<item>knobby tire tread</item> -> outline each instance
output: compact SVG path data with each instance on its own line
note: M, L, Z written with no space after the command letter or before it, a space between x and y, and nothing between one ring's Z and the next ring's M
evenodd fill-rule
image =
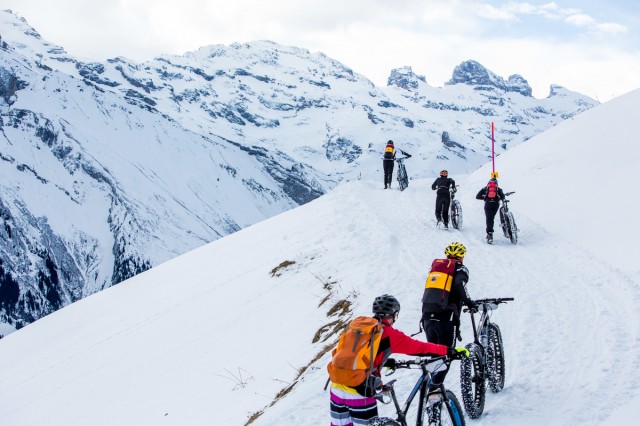
M466 346L469 351L469 356L461 360L460 373L461 393L465 409L468 415L473 419L480 417L484 409L486 390L486 378L483 371L482 363L481 348L473 342Z
M500 329L498 325L490 322L488 332L488 343L489 347L487 351L488 379L490 389L495 393L499 392L503 389L505 380L505 363L503 342Z

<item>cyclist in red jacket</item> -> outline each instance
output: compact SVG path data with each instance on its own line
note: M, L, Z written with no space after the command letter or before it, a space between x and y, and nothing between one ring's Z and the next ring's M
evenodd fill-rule
M373 315L383 323L383 330L378 351L374 363L374 371L369 378L369 382L366 381L356 387L351 387L332 382L330 390L330 404L331 426L340 426L367 425L369 420L378 416L377 401L374 396L376 388L381 385L380 371L383 366L392 367L395 361L389 357L393 353L398 353L410 355L426 355L430 354L441 355L459 356L459 351L444 345L423 342L412 338L392 326L399 315L400 305L398 301L394 296L386 294L375 298L373 305Z

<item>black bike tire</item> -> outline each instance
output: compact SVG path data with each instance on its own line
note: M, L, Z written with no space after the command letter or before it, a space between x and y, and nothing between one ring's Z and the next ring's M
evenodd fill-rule
M452 203L452 225L454 229L461 229L462 223L463 223L463 219L461 205L458 200L453 200Z
M481 349L476 343L469 343L466 347L469 351L469 356L461 360L460 375L461 392L465 410L469 416L473 419L480 417L484 409L486 390L486 380L483 372L482 362Z
M505 207L501 206L499 210L499 214L500 218L501 226L503 233L506 238L510 238L506 216L507 212L505 212Z
M510 239L511 243L515 245L518 242L517 229L514 218L511 212L507 212L505 218L507 223L508 231L508 238Z
M498 393L503 389L505 380L505 363L503 342L500 329L498 325L491 322L488 327L488 347L487 352L488 378L489 386L493 393Z
M408 179L404 165L400 164L399 163L397 178L400 190L402 191L408 187Z
M374 419L370 420L369 425L372 426L402 426L401 423L400 423L393 419L385 417L381 417Z
M457 398L453 392L449 390L446 391L448 402L448 407L447 411L451 420L453 425L458 426L464 426L466 425L462 406Z

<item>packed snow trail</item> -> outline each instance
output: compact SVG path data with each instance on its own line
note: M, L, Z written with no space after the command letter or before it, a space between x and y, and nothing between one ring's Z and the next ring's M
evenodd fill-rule
M502 234L497 216L493 246L485 242L483 202L474 199L479 188L462 181L457 195L463 206L464 222L461 230L436 230L434 214L435 196L430 188L431 181L412 181L407 191L385 190L370 182L353 183L337 189L343 197L341 229L332 230L332 237L342 241L343 270L348 271L353 263L365 263L373 267L365 272L364 286L354 285L351 290L358 294L358 305L354 307L353 315L369 314L372 298L381 293L393 293L403 305L397 327L408 333L417 332L420 315L420 300L431 259L443 256L444 247L451 241L460 241L468 247L465 263L471 272L468 290L472 298L495 297L514 297L515 301L499 307L492 319L501 327L506 352L506 381L504 390L496 395L488 391L484 414L473 423L497 425L530 424L603 424L619 405L618 398L623 394L625 400L640 394L637 378L640 318L635 314L640 298L640 291L629 278L601 260L592 257L577 245L551 234L528 218L523 208L526 195L516 193L512 198L512 210L521 231L519 245L513 245ZM311 425L328 424L328 392L323 391L328 354L312 368L289 396L270 408L254 423L259 426L281 424ZM403 378L397 386L403 399L415 381L415 375L396 373L392 378ZM460 397L459 370L456 362L447 377L446 385ZM462 319L463 345L472 339L470 320L467 313ZM381 413L392 414L391 406L381 407Z

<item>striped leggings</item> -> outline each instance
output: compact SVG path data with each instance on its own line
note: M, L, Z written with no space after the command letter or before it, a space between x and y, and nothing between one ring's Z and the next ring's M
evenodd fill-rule
M377 403L376 398L367 397L347 392L341 389L330 388L330 404L331 426L346 426L369 425L369 420L378 416Z

